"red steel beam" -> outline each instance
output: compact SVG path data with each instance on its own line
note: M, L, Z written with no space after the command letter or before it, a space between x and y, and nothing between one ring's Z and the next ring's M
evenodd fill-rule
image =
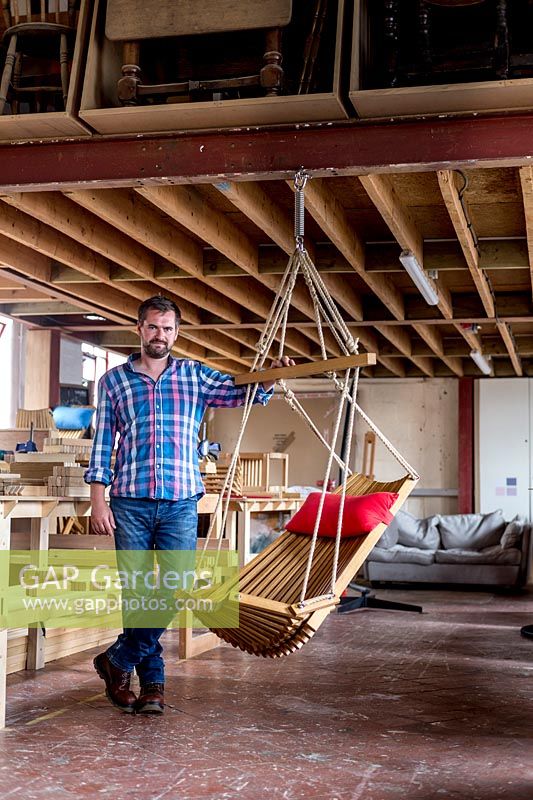
M515 116L365 123L355 122L287 128L191 132L160 136L150 135L124 138L95 136L87 139L9 144L0 145L0 191L33 190L56 190L60 188L105 187L174 182L213 182L225 180L287 179L302 164L315 176L351 175L377 171L385 172L420 171L453 166L473 167L514 166L531 163L533 155L533 114Z
M472 378L464 377L458 380L458 514L472 513L474 509L474 382Z

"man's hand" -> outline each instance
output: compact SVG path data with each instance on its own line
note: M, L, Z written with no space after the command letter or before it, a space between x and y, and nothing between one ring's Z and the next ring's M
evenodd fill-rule
M98 535L102 535L113 536L116 526L113 514L108 504L105 499L105 486L100 483L91 483L91 527L93 532Z
M280 368L290 366L295 366L295 363L293 359L287 356L284 356L280 359L274 359L271 364L271 368ZM269 382L264 382L263 387L266 392L270 390L275 383L271 381Z

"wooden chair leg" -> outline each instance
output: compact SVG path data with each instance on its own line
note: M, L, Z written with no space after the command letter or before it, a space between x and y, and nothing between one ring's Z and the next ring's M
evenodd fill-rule
M418 27L420 39L420 53L422 57L422 64L425 75L429 75L432 71L431 44L430 38L431 34L430 12L428 4L424 0L420 0L418 7Z
M388 83L392 87L396 86L398 82L398 66L399 44L399 15L398 0L385 0L384 36L386 45L386 67Z
M17 41L17 36L13 35L10 40L6 57L5 65L0 83L0 115L3 114L12 77L16 55Z
M510 54L509 35L507 11L507 0L497 0L496 6L497 22L497 29L495 47L495 70L498 77L504 79L508 78Z
M267 96L275 96L280 94L283 82L283 69L281 66L282 59L281 46L281 38L282 34L280 28L273 28L266 31L266 46L263 58L264 65L260 72L260 82Z
M126 42L123 47L123 55L122 78L118 81L117 90L118 98L122 105L131 106L137 105L137 89L140 82L140 76L141 72L139 64L140 58L140 46L138 42Z
M18 114L20 109L17 91L20 85L22 70L22 53L16 52L12 81L13 93L11 104L11 110L13 114Z
M63 98L64 108L66 111L68 93L69 79L68 50L68 42L66 34L61 34L60 39L60 63L61 83Z

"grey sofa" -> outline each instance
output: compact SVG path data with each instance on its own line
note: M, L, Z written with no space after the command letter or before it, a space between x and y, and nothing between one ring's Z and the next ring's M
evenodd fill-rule
M500 510L487 514L449 515L437 515L424 519L418 519L400 510L365 562L364 577L373 583L382 582L411 582L484 585L514 587L523 585L526 581L529 549L530 527L525 519L517 516L511 521L505 521Z

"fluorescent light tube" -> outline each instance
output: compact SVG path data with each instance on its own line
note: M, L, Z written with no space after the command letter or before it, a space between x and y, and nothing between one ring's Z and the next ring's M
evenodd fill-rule
M484 375L492 375L492 366L484 355L480 352L476 350L472 350L469 355Z
M432 306L438 304L439 298L437 290L433 282L428 276L412 252L408 250L403 250L399 258L415 285L427 303Z

